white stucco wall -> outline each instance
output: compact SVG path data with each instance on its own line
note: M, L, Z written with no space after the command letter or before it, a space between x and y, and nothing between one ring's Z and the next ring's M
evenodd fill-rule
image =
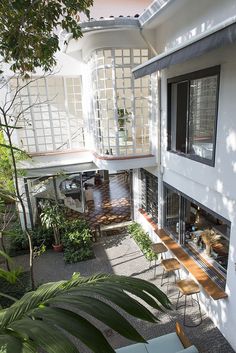
M146 48L147 44L144 40L140 34L139 28L117 29L104 29L105 30L95 31L89 32L84 34L84 37L76 41L75 40L71 40L66 51L68 55L80 60L82 54L83 60L87 61L90 56L92 51L102 48L102 49L107 48Z
M235 93L236 89L236 68L235 64L236 52L236 45L232 45L214 51L195 60L191 60L162 71L161 84L161 156L163 175L163 181L169 184L230 221L231 225L230 245L226 290L229 298L216 301L210 298L202 290L201 301L203 307L232 346L236 351L236 337L234 333L236 322L236 270L235 266L236 260L236 189L235 185L236 175L236 121L235 117L236 107ZM167 143L167 79L173 77L216 65L221 65L216 147L215 166L211 167L166 151ZM217 0L180 0L173 11L168 15L156 17L156 28L151 30L155 33L154 37L146 31L147 36L151 41L155 37L155 47L159 53L179 45L208 30L231 17L236 15L236 2L232 0L221 1ZM159 241L146 219L137 211L138 206L135 211L135 218L149 233L153 241ZM140 188L137 171L134 175L134 188ZM136 190L134 194L135 206L139 204L139 194Z
M170 68L162 72L162 89L161 93L162 99L162 159L164 171L163 180L177 189L191 197L210 209L223 216L231 222L231 229L229 259L226 290L228 296L227 300L214 301L206 297L202 296L202 301L205 305L210 316L234 348L236 348L236 338L234 334L234 328L236 324L236 315L231 314L236 312L236 303L235 299L236 287L236 273L235 269L236 257L236 189L235 185L236 175L236 121L235 117L236 107L235 90L236 92L236 69L235 65L236 49L236 45L233 45L217 50L204 56ZM217 130L216 149L215 167L211 167L174 154L166 150L167 142L167 79L173 77L183 74L210 67L216 65L221 65L220 80L219 103Z
M234 0L190 0L177 0L175 7L175 11L173 14L170 6L167 13L169 13L170 17L165 16L165 18L159 17L157 16L155 20L156 25L155 29L156 47L159 53L160 53L183 43L208 30L227 19L236 15L236 1Z

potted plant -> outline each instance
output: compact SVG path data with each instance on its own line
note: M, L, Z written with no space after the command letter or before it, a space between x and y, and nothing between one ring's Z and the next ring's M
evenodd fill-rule
M58 203L53 203L49 201L46 201L42 206L42 211L40 215L41 222L43 226L47 229L52 229L53 231L54 239L53 250L57 252L61 252L62 250L61 238L60 233L60 227L63 223L63 220L64 216L60 206Z
M221 237L220 235L216 234L214 230L209 229L205 229L203 233L201 235L202 241L204 242L206 249L205 248L205 252L208 256L212 256L211 255L212 246L217 243L218 243Z
M117 109L118 119L118 125L119 137L125 141L126 141L128 136L128 132L127 128L126 123L130 122L129 117L131 113L127 111L128 110L123 108L119 108Z

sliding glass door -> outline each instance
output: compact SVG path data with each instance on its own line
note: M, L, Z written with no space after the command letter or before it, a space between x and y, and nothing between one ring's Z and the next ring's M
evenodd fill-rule
M228 260L230 231L230 222L219 215L168 185L164 183L164 228L170 235L174 239L185 248L187 252L197 260L202 259L212 266L224 277L226 273Z

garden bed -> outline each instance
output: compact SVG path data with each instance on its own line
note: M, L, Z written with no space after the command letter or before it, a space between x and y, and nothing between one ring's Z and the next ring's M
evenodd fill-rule
M130 235L135 241L140 248L144 255L147 260L151 261L158 258L158 255L154 253L154 252L151 247L152 243L151 239L149 237L148 233L143 230L140 224L139 224L135 222L128 226L128 232Z

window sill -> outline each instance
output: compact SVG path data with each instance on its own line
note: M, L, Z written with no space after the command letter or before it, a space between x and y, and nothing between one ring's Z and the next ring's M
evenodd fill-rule
M140 208L139 211L151 225L153 229L160 239L179 261L187 270L197 281L202 287L209 296L216 300L227 298L228 295L220 288L213 281L198 265L183 249L179 244L175 241L162 229L158 229L157 225L153 222L151 218Z
M211 160L195 155L185 154L187 153L180 152L173 150L168 150L166 151L171 153L191 160L197 162L207 165L211 167L213 167L215 166L215 162L214 158Z
M140 208L138 210L144 217L149 223L152 227L154 231L157 231L158 230L158 226L157 225L154 221L151 216L146 213L144 209Z

